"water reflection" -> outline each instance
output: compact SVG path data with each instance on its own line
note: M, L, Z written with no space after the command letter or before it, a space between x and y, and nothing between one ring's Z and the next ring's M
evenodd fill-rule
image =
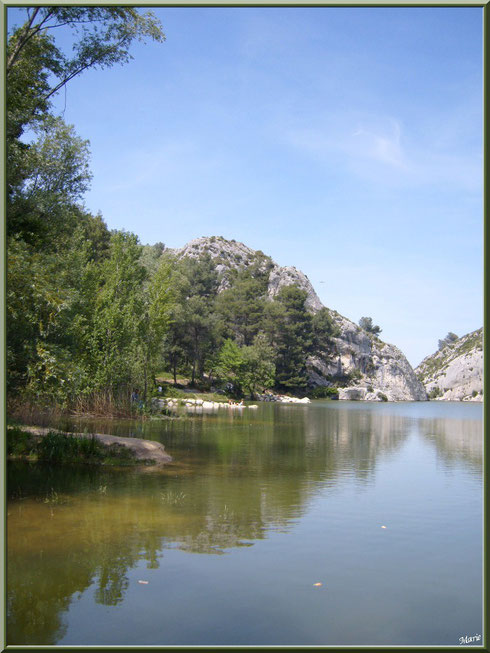
M482 421L478 420L459 419L447 420L441 418L420 420L419 429L425 440L435 447L439 459L443 462L447 469L451 469L457 464L462 464L481 476L483 467L483 426Z
M222 554L233 548L250 546L273 531L288 531L307 511L311 498L320 491L333 492L353 484L367 486L375 481L378 462L398 453L416 425L426 441L436 446L439 455L449 462L457 460L476 468L481 464L481 422L463 419L425 418L384 407L332 407L319 402L309 406L262 406L254 413L159 422L92 424L93 430L101 432L110 428L112 432L161 440L176 462L160 471L99 469L87 467L53 468L42 465L8 463L8 644L56 644L66 632L62 617L76 598L92 587L95 603L115 607L123 602L129 585L128 572L144 559L149 569L157 569L167 549L176 548L199 554Z

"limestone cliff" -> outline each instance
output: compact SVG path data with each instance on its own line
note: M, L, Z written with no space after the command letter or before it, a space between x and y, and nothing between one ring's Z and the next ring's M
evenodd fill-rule
M470 401L483 401L483 327L460 338L453 343L448 344L435 353L425 358L415 370L418 377L423 383L430 398L437 400Z
M426 391L401 351L394 346L381 341L335 311L329 311L338 329L338 335L334 340L334 349L330 358L310 357L308 364L311 386L343 386L340 391L340 398L379 401L418 401L427 399ZM295 267L281 267L261 252L257 252L237 241L228 241L221 237L203 237L192 240L181 249L171 251L177 258L188 257L200 257L208 253L216 263L216 268L220 275L220 289L228 287L228 270L245 267L259 260L269 272L268 295L272 299L283 286L294 284L307 292L306 306L313 314L324 307L307 276Z

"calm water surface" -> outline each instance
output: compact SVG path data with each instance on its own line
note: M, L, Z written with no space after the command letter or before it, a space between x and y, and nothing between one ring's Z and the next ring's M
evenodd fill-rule
M94 431L145 437L163 442L175 462L162 470L117 470L75 466L59 468L19 463L8 463L8 644L117 645L459 645L459 638L482 633L482 406L477 404L431 403L369 404L319 401L308 405L259 405L259 410L227 410L186 420L92 423Z

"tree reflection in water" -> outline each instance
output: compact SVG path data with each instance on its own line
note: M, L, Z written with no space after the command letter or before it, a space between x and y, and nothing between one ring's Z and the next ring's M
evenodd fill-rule
M397 452L414 429L414 419L394 411L337 407L329 409L320 403L296 408L289 406L265 406L253 414L178 421L147 426L140 434L162 440L177 463L160 470L120 470L83 467L53 468L38 464L8 463L8 644L56 644L64 635L63 615L74 600L93 586L95 603L113 607L123 602L129 584L128 571L144 559L151 570L157 568L166 548L178 548L193 553L222 554L233 547L250 546L273 530L286 532L307 509L310 499L320 491L331 492L344 483L373 483L378 461ZM434 434L432 441L446 461L456 460L478 466L478 446L460 446L457 426L447 419L416 421L423 437Z

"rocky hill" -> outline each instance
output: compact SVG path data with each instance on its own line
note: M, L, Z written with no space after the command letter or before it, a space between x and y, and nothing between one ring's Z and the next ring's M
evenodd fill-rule
M483 327L460 338L452 343L448 344L435 353L425 358L415 370L418 377L423 383L430 398L437 400L470 401L483 401Z
M401 351L393 345L385 343L333 310L329 311L338 329L338 336L334 338L334 354L327 360L317 357L309 358L308 367L311 386L341 385L340 399L383 401L418 401L427 399L426 391ZM198 258L207 254L212 258L220 275L220 290L228 287L228 274L230 270L245 267L260 260L269 273L268 294L271 299L278 293L282 286L294 284L307 292L306 306L313 313L319 311L323 306L307 276L294 267L281 267L260 251L255 251L243 244L233 240L228 241L221 237L203 237L192 240L181 249L171 251L177 258L188 257Z

